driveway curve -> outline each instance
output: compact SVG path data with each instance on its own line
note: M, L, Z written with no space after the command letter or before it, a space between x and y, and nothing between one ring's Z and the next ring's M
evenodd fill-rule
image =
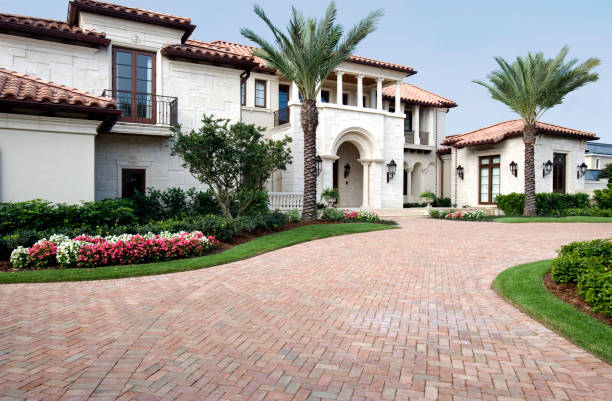
M612 367L560 337L503 301L489 287L499 271L520 263L553 257L558 246L573 241L612 236L612 224L513 224L454 222L416 218L402 220L402 229L342 236L302 244L231 264L195 271L158 276L91 282L0 285L0 399L240 400L394 400L610 400L612 389Z

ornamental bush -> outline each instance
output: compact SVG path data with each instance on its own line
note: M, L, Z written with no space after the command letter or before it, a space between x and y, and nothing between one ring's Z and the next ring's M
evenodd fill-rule
M345 219L345 215L344 211L334 208L326 208L322 210L319 218L324 221L338 222L346 220Z
M595 203L598 208L603 209L612 209L612 183L608 183L607 188L600 190L595 190L593 198Z
M592 306L593 310L612 315L612 239L598 240L572 243L562 247L558 255L553 261L551 274L554 281L560 283L577 283L577 292Z
M457 220L480 221L489 219L483 209L475 209L473 210L463 210L442 215L446 219Z
M578 208L566 209L562 211L562 216L584 216L605 217L612 217L612 209L603 209L596 207L592 208Z
M584 209L590 206L589 195L582 193L572 194L550 193L536 193L536 204L537 214L541 216L559 216L563 214L564 210L577 208ZM497 205L507 216L522 215L524 208L524 194L520 193L511 193L504 195L497 195L495 201Z

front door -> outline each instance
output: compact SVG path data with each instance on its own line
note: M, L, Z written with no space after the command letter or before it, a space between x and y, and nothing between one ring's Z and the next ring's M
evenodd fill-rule
M560 153L554 153L553 158L553 192L558 193L566 193L566 154Z

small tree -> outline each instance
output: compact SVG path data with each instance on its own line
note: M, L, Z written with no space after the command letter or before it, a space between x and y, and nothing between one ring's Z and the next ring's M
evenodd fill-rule
M202 126L198 131L182 132L180 125L172 128L172 155L178 155L184 160L183 166L189 169L190 173L212 190L224 214L232 219L244 213L262 190L265 183L275 170L284 170L291 161L291 154L287 144L292 140L287 137L281 140L264 139L264 129L240 122L231 125L228 119L217 119L212 116L203 115Z

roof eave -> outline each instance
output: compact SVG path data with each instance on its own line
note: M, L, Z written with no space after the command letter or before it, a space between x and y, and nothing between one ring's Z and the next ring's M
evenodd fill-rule
M91 35L67 32L64 31L47 29L35 26L18 24L4 21L0 21L0 32L7 33L21 33L29 35L38 35L43 37L59 39L72 42L75 44L84 44L97 46L108 47L111 43L110 39L92 36Z
M209 62L226 64L239 67L246 68L257 68L260 66L258 64L252 61L242 60L235 58L224 57L216 56L193 52L188 52L183 50L175 49L171 47L165 47L161 50L161 54L168 57L178 57Z

